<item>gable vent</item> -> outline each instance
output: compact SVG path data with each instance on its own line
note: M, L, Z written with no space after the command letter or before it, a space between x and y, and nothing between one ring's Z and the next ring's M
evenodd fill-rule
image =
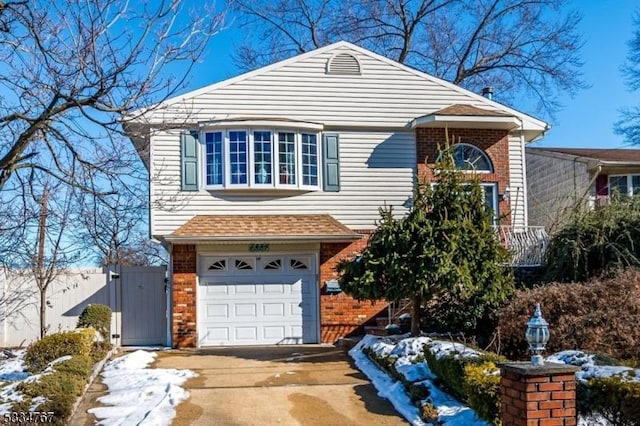
M327 66L327 74L355 75L361 75L361 67L359 62L355 56L351 54L347 53L339 53L334 56L328 61Z

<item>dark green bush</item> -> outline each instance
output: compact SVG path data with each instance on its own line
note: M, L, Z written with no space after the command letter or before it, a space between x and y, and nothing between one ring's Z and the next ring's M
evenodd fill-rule
M79 317L77 327L92 327L99 332L101 337L107 341L109 338L112 315L112 311L110 307L102 304L88 304Z
M456 357L455 353L438 358L425 346L425 356L430 369L441 380L443 387L459 400L466 401L473 410L482 418L495 425L500 424L500 395L499 391L500 381L500 376L495 374L497 363L507 361L504 357L490 353L484 353L477 357Z
M553 283L529 290L517 291L512 299L498 311L498 324L495 342L499 342L501 353L513 360L521 360L530 357L524 337L524 328L532 314L536 303L541 303L543 316L549 323L551 335L547 348L548 353L571 349L576 349L607 354L618 359L637 360L639 356L640 334L640 271L632 269L620 273L616 276L605 279L596 279L583 283Z
M593 210L577 212L563 228L552 237L546 256L546 281L582 281L621 268L640 265L640 198L621 197L610 204Z
M584 383L579 383L577 388L578 410L580 414L587 415L598 414L605 418L610 424L618 426L636 426L640 425L640 383L625 381L619 377L609 377L607 378L596 378Z
M91 329L82 329L73 331L53 334L44 337L40 340L35 342L28 347L24 359L25 363L29 371L34 372L40 372L52 361L63 356L70 355L80 355L89 356L91 352L93 342L95 338L95 332Z

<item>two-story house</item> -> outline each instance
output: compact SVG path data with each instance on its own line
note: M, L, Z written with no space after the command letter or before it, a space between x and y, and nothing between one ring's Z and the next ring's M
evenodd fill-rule
M170 254L171 342L174 347L262 344L333 342L353 332L385 307L385 303L360 302L332 289L336 262L361 250L379 217L380 206L393 206L396 216L405 214L410 205L416 172L429 177L447 130L455 146L457 165L481 174L487 202L509 227L525 229L527 220L524 144L541 136L548 126L542 121L347 42L339 42L170 99L126 125L150 176L150 224L152 237L164 243Z

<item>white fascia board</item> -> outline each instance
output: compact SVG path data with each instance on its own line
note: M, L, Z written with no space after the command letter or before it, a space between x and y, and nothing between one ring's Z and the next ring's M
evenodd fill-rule
M352 235L266 235L244 236L223 236L179 237L167 236L163 239L172 243L178 243L187 244L192 243L194 244L210 242L240 242L263 241L291 241L328 242L349 242L361 239L362 235L353 233Z
M443 127L449 124L453 127L457 122L466 127L470 124L477 124L483 127L499 128L501 129L512 130L520 126L520 122L516 117L500 116L470 116L448 115L427 115L412 120L411 124L411 128L424 127Z

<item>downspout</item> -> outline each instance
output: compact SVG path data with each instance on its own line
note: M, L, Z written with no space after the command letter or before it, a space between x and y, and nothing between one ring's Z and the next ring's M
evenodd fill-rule
M593 176L589 182L585 191L582 195L583 196L579 197L573 207L574 211L577 207L577 206L583 202L585 197L587 196L591 188L595 183L597 179L600 175L602 171L602 164L599 162L596 167L595 172ZM595 195L597 201L597 188L596 190L596 194Z

